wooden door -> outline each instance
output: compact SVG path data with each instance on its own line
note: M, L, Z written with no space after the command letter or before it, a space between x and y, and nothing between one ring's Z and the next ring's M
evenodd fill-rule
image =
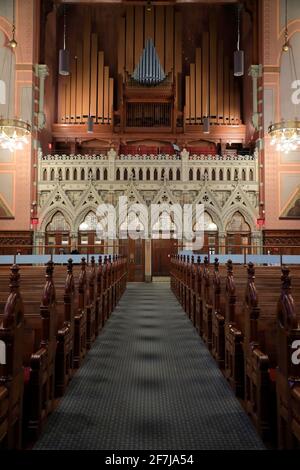
M78 238L78 247L80 254L103 254L104 252L104 246L103 241L97 239L96 232L94 231L86 231L88 232L79 231Z
M251 249L248 245L252 244L251 243L251 235L248 233L228 233L226 239L226 244L227 254L249 254L251 253Z
M45 252L47 254L65 254L70 253L70 241L69 232L62 232L56 231L58 232L46 232L46 247L47 245Z
M152 276L170 276L170 267L171 257L173 254L177 254L178 250L178 241L175 239L152 239Z
M128 282L144 282L145 278L145 240L141 239L134 240L134 239L129 238L124 240L119 240L119 253L127 257L128 275Z

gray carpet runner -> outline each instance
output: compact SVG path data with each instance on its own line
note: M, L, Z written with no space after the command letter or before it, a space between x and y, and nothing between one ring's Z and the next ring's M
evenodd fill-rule
M75 375L57 409L50 417L43 434L34 449L103 450L138 450L265 449L252 424L217 367L213 359L175 298L167 284L129 284L126 293L87 356L82 366Z

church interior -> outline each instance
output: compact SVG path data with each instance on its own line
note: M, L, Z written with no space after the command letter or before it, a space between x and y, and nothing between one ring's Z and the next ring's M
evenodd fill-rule
M0 0L0 450L102 450L191 450L300 450L300 4L299 0Z

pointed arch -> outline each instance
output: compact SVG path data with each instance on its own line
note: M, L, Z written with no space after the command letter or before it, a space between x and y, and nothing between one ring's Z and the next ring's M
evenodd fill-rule
M100 170L101 169L97 168L96 173L96 180L98 180L99 182L100 178Z
M48 232L57 232L61 231L68 232L70 231L70 225L66 219L65 215L61 210L57 209L56 210L51 216L45 226L45 231Z
M120 179L120 170L121 169L117 168L116 173L116 180L119 181Z
M176 171L176 180L179 181L181 180L181 173L179 167Z
M73 180L76 181L77 179L77 170L78 169L74 168L73 175Z
M171 168L169 171L169 180L172 181L173 179L173 172Z
M190 169L189 172L189 181L193 181L193 169Z
M226 231L229 232L236 232L240 233L247 232L251 232L251 228L250 226L245 219L245 218L242 213L238 210L232 214L232 215L226 226Z
M43 181L47 181L48 177L47 173L47 169L44 169L43 172L43 179L42 177Z
M150 169L148 168L146 171L146 180L149 181L151 177Z
M55 173L54 169L51 169L50 176L50 180L53 181L54 181L55 177Z
M103 177L103 179L106 181L108 178L108 171L106 167L104 170Z
M128 171L126 167L124 170L124 177L123 177L126 182L128 179Z
M65 179L68 181L70 178L70 171L68 167L66 170Z
M215 181L216 179L216 172L214 168L212 171L212 181Z

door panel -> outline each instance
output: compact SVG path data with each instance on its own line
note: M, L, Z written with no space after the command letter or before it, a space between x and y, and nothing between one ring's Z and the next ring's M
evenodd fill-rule
M171 257L173 254L177 254L178 250L178 241L175 239L152 239L152 276L170 276L170 267Z
M78 247L80 254L103 254L104 252L104 246L103 241L100 241L97 237L95 231L89 231L85 232L79 231L78 236Z
M246 246L251 244L251 235L246 233L242 234L243 233L229 233L226 238L227 252L227 254L250 254L251 250L252 249Z
M70 242L69 233L67 232L47 232L46 235L46 243L47 247L45 251L47 255L48 254L66 254L70 252L70 245L69 247ZM53 248L51 248L51 245L53 245Z
M127 257L128 273L128 282L144 282L145 278L145 240L141 239L134 240L130 238L123 240L119 240L119 250L120 254Z

